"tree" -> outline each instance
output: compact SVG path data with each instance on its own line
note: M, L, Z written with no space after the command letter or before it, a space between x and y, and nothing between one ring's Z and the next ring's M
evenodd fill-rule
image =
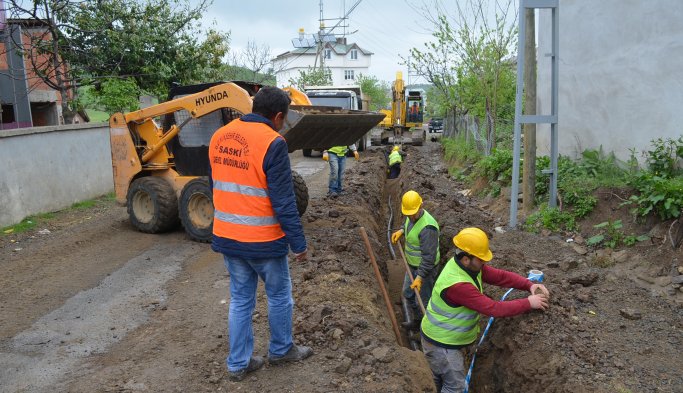
M265 44L258 45L254 40L249 40L246 47L232 56L230 71L230 79L241 80L262 84L275 85L275 76L276 70L273 69L271 60L273 56L269 46Z
M229 49L229 34L212 28L205 32L199 30L197 22L210 0L203 0L193 7L188 0L104 0L92 1L70 0L35 0L27 7L22 0L8 0L7 8L12 18L22 18L27 27L39 20L44 26L44 33L40 34L25 29L25 58L35 59L33 66L37 74L46 84L59 92L62 97L63 113L71 113L76 89L81 86L94 85L93 94L102 94L103 82L110 79L133 80L140 91L153 94L161 98L166 98L171 82L177 82L182 84L204 82L221 71L224 59Z
M329 68L324 68L324 69L308 67L308 70L299 70L299 76L295 79L291 78L289 81L290 84L296 87L301 90L305 89L306 86L321 86L328 85L332 84L331 72Z
M385 109L390 104L391 98L391 90L388 83L384 81L379 81L377 77L373 76L367 76L360 74L357 79L358 83L363 93L370 101L370 110L377 111L380 109Z
M508 0L505 5L495 0L495 21L490 23L485 0L468 0L463 7L460 2L456 2L456 16L450 16L440 1L434 0L430 4L424 3L418 10L433 27L433 41L425 43L425 48L411 48L410 52L412 68L434 85L443 101L447 114L454 118L467 113L476 116L486 123L483 150L488 155L495 146L496 136L496 125L501 112L510 111L509 99L514 96L515 75L512 51L517 43L514 25L516 15L512 19L510 12L512 1Z

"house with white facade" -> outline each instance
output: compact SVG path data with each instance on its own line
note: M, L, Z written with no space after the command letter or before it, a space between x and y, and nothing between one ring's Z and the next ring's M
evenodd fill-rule
M345 37L338 37L334 42L324 42L321 48L324 66L331 73L332 85L336 86L357 85L357 77L361 74L367 75L373 53L360 47L355 43L348 44ZM319 57L316 64L316 56L319 50L318 46L298 47L290 51L280 54L273 59L273 67L276 71L276 83L279 88L291 85L290 80L296 80L300 75L300 71L306 71L315 64L320 65Z

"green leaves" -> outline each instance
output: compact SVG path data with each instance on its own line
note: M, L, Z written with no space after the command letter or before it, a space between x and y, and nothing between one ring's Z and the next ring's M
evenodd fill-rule
M377 77L373 76L366 76L362 74L358 76L357 81L360 86L363 93L370 101L370 106L369 110L376 111L380 109L385 109L390 102L391 98L391 90L387 82L379 81Z
M590 246L599 246L601 243L610 248L615 248L621 245L632 246L637 242L646 241L650 239L648 235L642 235L638 236L632 235L625 235L622 230L623 228L623 224L621 220L617 220L613 221L607 221L594 225L594 228L601 230L600 233L591 237L586 240L586 244Z

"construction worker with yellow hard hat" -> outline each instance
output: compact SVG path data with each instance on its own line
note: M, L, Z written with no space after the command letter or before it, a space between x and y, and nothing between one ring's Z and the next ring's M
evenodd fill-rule
M533 309L547 310L548 306L549 293L544 285L535 283L524 277L512 272L492 267L487 263L493 258L487 234L479 228L469 227L462 230L454 236L453 242L458 249L455 256L448 261L435 283L421 326L421 339L423 350L431 369L438 392L461 392L466 388L463 349L476 342L479 332L479 324L480 314L495 317L509 317L518 315ZM495 301L483 294L483 283L532 292L527 298L505 301ZM533 294L538 290L540 294Z
M400 151L400 145L395 145L392 150L388 157L388 163L389 167L388 172L388 179L395 179L399 177L401 169L401 165L403 160L403 157Z
M416 191L410 190L403 195L401 205L402 212L406 217L403 227L392 234L391 239L393 243L397 243L401 237L405 234L405 244L404 249L407 262L414 278L412 283L408 274L405 275L403 286L403 295L413 309L414 321L405 327L417 329L423 313L419 310L413 289L417 289L424 305L428 303L437 271L436 266L440 261L439 242L440 229L437 221L422 206L422 198Z

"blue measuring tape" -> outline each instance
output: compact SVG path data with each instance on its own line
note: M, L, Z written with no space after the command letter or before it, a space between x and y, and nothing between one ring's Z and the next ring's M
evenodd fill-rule
M483 342L494 320L494 317L490 317L488 322L473 354L471 362L465 381L466 385L464 393L468 393L472 373L476 357L477 351L479 347ZM530 270L527 278L532 281L538 283L543 282L544 276L543 272L539 270ZM511 287L503 296L500 301L504 301L509 294L515 289Z

